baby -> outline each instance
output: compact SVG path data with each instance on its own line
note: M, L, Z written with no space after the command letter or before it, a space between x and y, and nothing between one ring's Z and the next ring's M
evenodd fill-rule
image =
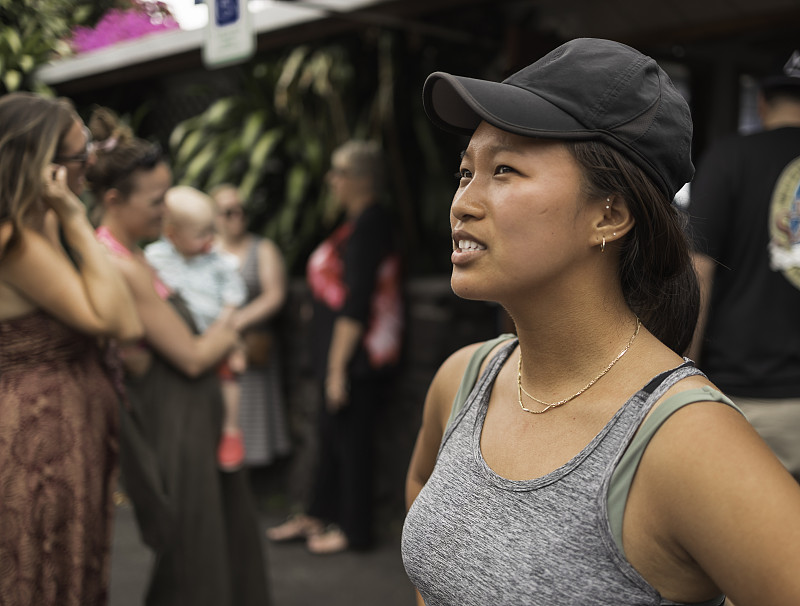
M220 315L229 313L244 303L246 298L246 287L236 267L236 260L231 256L213 249L215 208L211 198L197 189L186 186L175 186L168 191L166 198L167 209L164 221L163 238L145 247L145 255L166 285L181 296L188 308L199 331L203 333ZM246 360L242 346L231 351L218 370L221 381L224 406L223 432L217 450L218 463L223 471L234 471L241 466L244 456L243 438L238 419L240 390L237 378L246 368Z

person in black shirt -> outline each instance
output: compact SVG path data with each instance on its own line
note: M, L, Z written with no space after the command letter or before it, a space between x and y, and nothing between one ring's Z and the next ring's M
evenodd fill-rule
M395 248L391 218L379 201L382 184L383 160L380 146L374 142L349 141L334 151L328 178L334 196L347 218L309 257L307 275L314 302L314 315L311 333L315 372L322 388L317 465L307 514L295 516L267 532L268 538L277 542L302 538L312 553L335 553L348 548L361 549L369 547L372 541L371 497L373 416L377 407L386 401L384 390L386 375L399 358L403 315L400 291L400 260Z
M800 481L800 294L800 53L796 52L781 75L765 79L761 86L759 108L764 130L753 135L729 137L712 146L702 160L692 187L689 210L695 250L694 258L703 293L700 319L689 354L718 386L730 395L789 471Z

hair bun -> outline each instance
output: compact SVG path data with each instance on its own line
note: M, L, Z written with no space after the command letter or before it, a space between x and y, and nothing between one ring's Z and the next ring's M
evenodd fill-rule
M114 111L104 107L96 107L93 111L88 123L88 126L94 140L98 142L97 151L110 151L118 144L133 139L133 133L130 127L122 122ZM103 142L113 141L114 145L105 146Z

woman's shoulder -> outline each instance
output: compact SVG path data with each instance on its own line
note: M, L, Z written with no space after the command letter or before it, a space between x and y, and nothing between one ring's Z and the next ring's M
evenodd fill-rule
M455 396L464 375L471 365L477 366L476 371L479 376L485 368L489 362L513 335L502 335L493 339L473 343L460 348L448 356L440 366L432 382L432 388L441 393L446 394L445 401L451 402Z
M0 224L0 251L4 251L3 256L15 252L30 251L31 247L37 248L41 247L49 251L53 249L53 242L46 234L29 226L23 225L16 229L9 220ZM4 250L8 246L9 250Z
M150 293L153 289L153 271L152 267L145 258L143 253L135 253L128 256L118 255L111 252L111 257L112 261L125 279L134 296L138 298L143 293Z
M692 461L686 472L717 459L721 444L733 445L740 441L744 442L753 433L753 429L734 402L703 374L694 374L682 378L664 392L645 419L645 423L656 424L657 430L648 449L666 454L661 460L668 465L677 465L670 453L694 451L699 458ZM658 460L658 456L651 459Z
M279 252L279 247L273 240L264 236L253 234L251 242L252 242L251 246L255 246L260 254L269 253L269 254Z
M654 411L665 406L676 411L683 408L688 408L693 404L707 402L721 403L730 407L732 402L703 372L696 372L685 376L669 387L659 399L654 407ZM693 365L687 363L680 368L693 369Z
M480 354L481 370L487 365L489 360L502 348L506 342L516 336L509 334L504 334L488 340L475 342L460 348L448 356L442 364L440 370L462 374L471 361L478 362L476 356Z

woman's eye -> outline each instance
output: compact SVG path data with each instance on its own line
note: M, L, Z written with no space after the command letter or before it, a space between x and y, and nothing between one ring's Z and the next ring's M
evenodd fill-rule
M514 169L506 165L501 165L496 168L495 173L496 174L504 174L508 173L515 172Z
M463 169L459 169L459 171L454 174L454 177L459 181L464 178L471 178L472 174L468 169L461 168Z

